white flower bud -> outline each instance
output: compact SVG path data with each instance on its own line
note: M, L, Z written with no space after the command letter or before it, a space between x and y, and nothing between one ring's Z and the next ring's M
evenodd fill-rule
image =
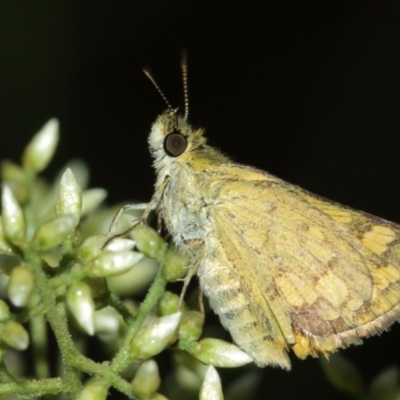
M46 222L37 230L33 239L33 243L36 249L41 250L48 250L53 248L61 244L74 230L78 222L77 216L73 215L67 215L58 217Z
M109 251L115 251L113 252L120 251L127 251L131 250L135 247L135 243L133 240L125 238L116 238L112 240L105 246L104 250Z
M210 365L207 371L205 378L201 387L200 392L199 400L224 400L222 389L221 382L218 374L214 367Z
M92 297L91 290L89 286L82 282L74 282L68 290L66 300L67 298L67 303L70 310L75 319L83 330L90 335L94 335L94 315L95 305Z
M34 277L32 272L25 267L19 266L14 268L11 272L10 277L7 288L7 293L10 300L16 307L22 307L26 306L34 288Z
M155 393L159 387L161 381L160 377L157 363L153 360L147 360L142 363L139 367L131 383L132 389L133 394L140 398L151 398L151 395Z
M91 277L105 277L117 275L124 273L130 269L138 262L143 258L143 254L131 251L119 251L117 252L105 252L90 261L87 265L89 271L88 276Z
M45 169L53 156L59 139L59 124L57 119L51 119L45 124L39 132L35 134L35 135L24 151L22 158L22 165L28 170L34 173L40 172Z
M83 215L87 215L88 214L97 208L104 200L107 196L107 192L105 189L99 188L95 188L93 189L87 190L83 192L82 197L82 210L81 214Z
M181 317L181 312L155 319L148 325L142 328L132 340L130 348L130 355L133 360L141 360L149 358L161 352L171 341L174 337Z
M10 321L5 324L1 333L1 340L5 342L9 346L17 350L22 351L28 348L29 342L29 337L27 332L24 327L20 324L14 321Z
M188 352L205 364L220 367L228 368L242 366L251 362L254 360L247 354L238 348L237 346L219 339L205 338L188 346Z
M25 222L22 209L16 200L11 190L7 185L3 185L2 196L2 224L5 236L13 243L18 245L22 242L25 236Z
M80 218L82 205L82 199L81 190L74 176L72 171L68 168L64 173L61 178L59 186L55 210L56 210L56 215L57 217L69 215L73 215L78 222Z
M107 397L109 387L105 381L101 380L93 379L86 383L82 390L78 394L73 400L105 400Z
M96 335L100 335L103 340L107 341L111 340L117 336L121 325L121 318L118 312L113 308L108 306L94 312L94 324Z
M155 260L151 260L143 257L136 265L124 274L107 278L108 286L113 293L119 296L131 295L141 293L147 289L153 280L159 268L159 264ZM171 312L171 313L176 312L177 308Z

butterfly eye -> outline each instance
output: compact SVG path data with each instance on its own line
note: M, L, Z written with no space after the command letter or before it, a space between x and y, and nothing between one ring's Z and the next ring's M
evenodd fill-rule
M187 139L182 134L175 130L172 133L168 134L164 140L164 147L165 151L168 155L172 157L176 157L183 153L185 150L187 146Z

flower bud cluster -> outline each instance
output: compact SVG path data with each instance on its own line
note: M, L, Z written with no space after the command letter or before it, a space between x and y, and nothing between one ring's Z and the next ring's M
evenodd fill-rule
M162 264L158 278L161 283L181 281L185 276L190 264L190 255L181 253L172 245L168 246L159 234L150 227L139 224L132 231L129 238L116 237L110 238L103 234L87 234L82 217L93 211L107 195L103 189L85 190L87 175L82 165L66 168L54 187L48 186L36 176L50 163L58 142L58 122L52 119L35 135L23 154L21 166L9 161L2 163L1 174L2 178L0 232L0 276L6 283L3 295L6 301L0 299L0 349L8 347L21 351L29 346L29 334L23 325L32 315L47 318L48 305L63 301L79 328L91 336L95 334L105 342L116 342L122 331L132 328L129 324L133 317L115 297L110 295L113 279L145 281L143 273L128 276L145 256ZM151 307L159 313L148 315L141 327L126 340L123 349L128 362L140 364L130 384L134 398L158 400L167 399L158 392L161 381L157 363L152 358L170 346L176 348L196 367L195 373L182 364L180 373L184 380L197 381L201 399L223 399L220 379L214 367L238 367L254 361L234 344L217 339L201 338L204 324L204 314L190 309L179 296L164 290L164 285ZM112 381L100 379L96 372L95 377L87 381L75 399L106 399ZM47 294L53 297L54 303L43 304L44 292L39 283L49 286Z

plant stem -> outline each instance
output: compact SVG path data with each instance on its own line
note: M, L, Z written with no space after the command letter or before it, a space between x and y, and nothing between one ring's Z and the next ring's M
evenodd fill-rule
M167 283L162 277L160 269L153 282L144 301L141 304L138 314L132 324L129 326L122 345L120 349L112 361L111 368L114 372L118 373L128 366L132 361L129 356L129 352L130 344L133 338L137 333L141 326L144 320L149 314L165 291L165 288Z

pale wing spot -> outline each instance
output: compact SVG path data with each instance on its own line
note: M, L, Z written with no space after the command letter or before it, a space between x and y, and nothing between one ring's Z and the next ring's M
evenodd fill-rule
M394 267L394 266L390 264L385 267L382 267L377 270L380 270L385 274L388 279L390 283L394 283L400 280L400 271L399 269Z
M374 287L375 286L381 291L385 290L389 284L389 280L386 275L382 268L374 268L372 271L372 275L374 283Z
M300 307L304 305L304 300L297 289L297 285L294 281L298 280L300 285L304 285L298 277L291 275L291 279L284 275L275 277L275 281L277 286L282 292L285 299L290 305Z
M375 314L376 315L381 315L385 313L393 307L393 305L380 291L373 296L373 299L371 303L371 308Z
M328 214L337 222L341 224L350 224L352 221L352 217L350 213L345 211L338 210L333 209L331 210L327 209L326 212Z
M344 302L345 302L348 295L348 291L345 283L340 278L333 274L334 273L329 272L328 274L319 279L314 289L332 305L337 308L341 307Z
M307 283L301 278L298 275L288 272L282 275L275 278L276 285L280 288L287 302L292 305L300 307L304 305L306 306L311 304L315 302L319 296L317 292L314 289L312 283Z
M391 265L375 268L371 271L373 276L375 286L382 291L386 289L390 283L394 283L400 280L400 271Z
M333 321L340 317L340 309L332 306L330 299L327 295L329 293L324 293L319 299L316 304L317 304L318 309L318 313L323 321Z
M316 199L314 198L308 198L309 202L324 213L328 215L334 220L340 224L350 224L352 221L352 213L346 210L341 209L338 207Z
M398 287L396 287L390 286L383 294L384 297L394 306L398 304L400 299L399 291Z
M365 247L377 254L380 255L388 249L388 245L394 240L396 239L396 234L393 230L385 226L377 225L372 227L372 229L364 234L362 241Z
M363 305L364 301L364 300L357 296L353 293L348 300L347 305L346 303L346 308L350 310L351 311L355 311L357 310Z

